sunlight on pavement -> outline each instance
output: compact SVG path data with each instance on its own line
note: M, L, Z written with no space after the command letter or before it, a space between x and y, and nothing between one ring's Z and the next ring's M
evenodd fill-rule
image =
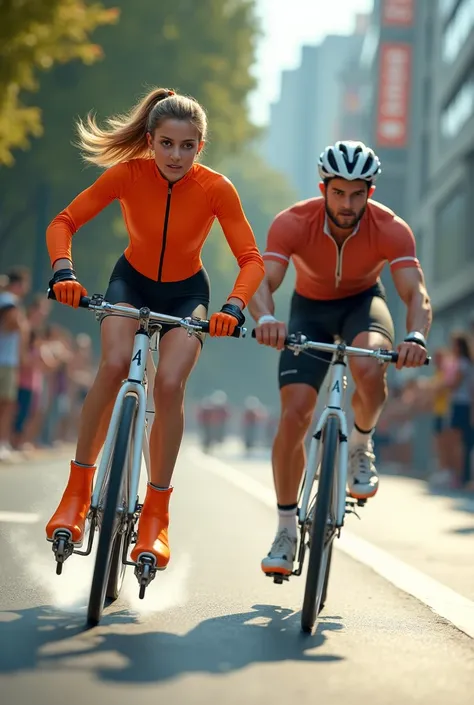
M60 609L83 611L84 607L87 602L92 576L94 561L94 551L88 558L73 556L64 565L62 575L58 576L55 572L55 564L51 549L51 544L45 542L39 547L32 547L30 535L25 528L16 526L5 532L6 537L12 548L12 552L23 564L30 580L40 589L45 591L48 595L49 601Z

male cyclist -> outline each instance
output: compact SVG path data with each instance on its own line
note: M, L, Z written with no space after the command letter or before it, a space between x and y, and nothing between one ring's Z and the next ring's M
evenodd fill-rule
M270 227L264 256L266 276L249 305L249 310L257 322L256 337L259 343L281 350L279 373L281 408L278 430L273 444L272 461L278 509L278 530L269 554L261 561L264 573L291 574L295 555L297 532L297 498L305 461L304 439L313 415L319 391L332 356L321 354L319 359L304 355L295 356L283 347L287 333L300 331L315 341L332 343L338 336L350 345L371 349L394 348L394 327L379 277L387 261L397 291L407 308L407 335L397 349L399 354L398 368L422 366L426 359L426 339L431 323L431 308L421 268L417 258L414 237L408 225L389 209L371 199L375 189L374 182L381 171L379 158L362 142L340 141L322 151L318 164L321 196L300 202L278 214ZM352 401L354 424L349 443L348 491L354 498L368 498L377 494L378 477L374 462L372 435L387 396L386 367L371 359L352 357L349 364L355 387ZM291 258L297 272L288 327L274 316L274 294L284 277Z

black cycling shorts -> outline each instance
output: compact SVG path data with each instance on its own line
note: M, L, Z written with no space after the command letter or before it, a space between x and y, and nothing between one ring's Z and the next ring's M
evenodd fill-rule
M138 308L146 306L152 311L181 318L193 315L199 305L204 306L207 315L210 297L210 283L206 270L203 268L189 278L174 282L158 282L143 275L133 268L123 254L117 262L111 275L105 298L111 304L126 303ZM160 335L161 337L175 326L163 325Z
M288 333L301 332L315 342L332 343L338 338L350 345L358 334L369 331L379 332L387 338L387 346L393 347L394 335L393 321L384 297L384 291L380 283L369 289L356 295L335 300L312 300L294 293L292 298ZM331 353L311 351L310 355L301 353L297 356L285 348L280 355L279 372L279 388L292 384L301 383L308 384L318 391L322 384L332 357ZM318 360L312 355L318 355Z

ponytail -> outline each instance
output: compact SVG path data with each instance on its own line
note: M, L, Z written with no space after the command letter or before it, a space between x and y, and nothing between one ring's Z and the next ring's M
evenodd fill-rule
M78 145L85 160L98 166L107 168L119 163L133 159L150 157L147 135L148 132L153 135L159 123L166 118L188 120L196 126L200 135L200 139L204 139L207 127L207 119L203 108L194 99L175 94L174 91L162 88L155 88L138 103L126 114L112 117L107 119L108 130L99 127L93 115L89 113L85 122L79 120L77 124L79 139Z

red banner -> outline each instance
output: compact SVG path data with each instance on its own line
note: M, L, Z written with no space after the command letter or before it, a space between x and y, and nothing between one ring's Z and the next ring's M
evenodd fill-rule
M414 0L383 0L382 21L382 26L398 26L407 27L412 25L414 20ZM430 2L435 2L435 0L430 0Z
M411 46L405 43L382 43L380 47L377 122L377 143L379 147L398 148L406 147L408 139L409 114L410 98Z

